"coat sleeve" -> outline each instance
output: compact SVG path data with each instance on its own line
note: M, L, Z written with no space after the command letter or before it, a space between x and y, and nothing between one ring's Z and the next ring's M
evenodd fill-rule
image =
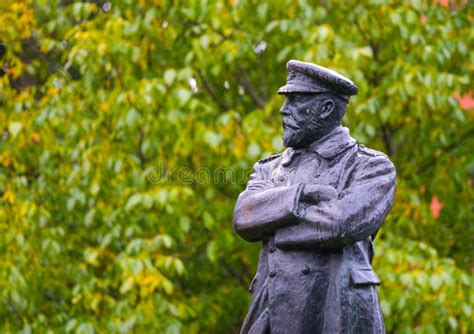
M267 238L274 233L276 229L293 224L297 222L294 211L297 206L302 188L301 184L289 186L274 187L266 170L267 166L257 163L253 167L254 172L250 177L246 190L239 195L234 211L234 217L233 222L235 231L244 239L248 241L259 241ZM263 189L259 189L258 184L266 181L268 185Z
M300 210L295 210L299 224L279 229L275 234L275 243L278 248L291 250L327 248L338 248L362 240L376 233L391 208L394 198L396 173L393 164L384 156L369 157L355 169L345 189L339 194L337 198L300 208Z

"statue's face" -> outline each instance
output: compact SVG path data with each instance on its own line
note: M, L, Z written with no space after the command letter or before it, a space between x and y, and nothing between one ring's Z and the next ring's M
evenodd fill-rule
M299 148L304 147L328 133L328 126L324 120L334 109L334 102L330 100L328 106L328 98L324 99L320 94L291 93L286 95L286 99L280 111L283 116L283 144L287 147Z

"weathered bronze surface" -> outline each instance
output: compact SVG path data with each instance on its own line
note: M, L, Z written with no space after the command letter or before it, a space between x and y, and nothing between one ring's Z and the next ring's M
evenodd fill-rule
M283 116L283 141L287 149L282 153L257 162L246 188L239 196L234 211L234 229L246 241L261 242L261 250L257 272L251 284L252 302L240 333L385 333L382 315L375 286L381 283L370 265L374 255L372 241L392 206L395 189L395 168L385 154L367 148L357 143L341 123L350 96L357 94L358 88L352 81L335 72L317 65L292 60L287 63L288 75L287 84L279 89L278 93L286 95L286 100L280 112Z

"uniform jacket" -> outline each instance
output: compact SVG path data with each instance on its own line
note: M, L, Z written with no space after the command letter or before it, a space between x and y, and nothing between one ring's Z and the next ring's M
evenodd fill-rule
M234 229L245 240L254 242L260 241L262 245L257 272L249 289L253 292L252 304L242 327L241 333L380 333L385 332L375 286L380 283L371 266L373 255L372 240L383 222L392 205L395 188L395 168L385 154L361 146L351 137L347 128L338 127L325 137L306 148L297 150L289 148L280 155L273 156L256 163L246 189L238 198L234 212ZM317 184L335 187L337 197L316 203L307 203L300 197L305 184ZM269 180L273 182L273 187L263 190L251 186Z

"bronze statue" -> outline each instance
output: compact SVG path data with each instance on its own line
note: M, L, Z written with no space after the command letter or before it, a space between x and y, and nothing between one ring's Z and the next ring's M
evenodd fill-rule
M287 149L282 153L257 162L246 188L239 196L234 210L234 228L241 237L250 242L261 241L261 249L258 270L249 288L253 295L251 306L242 326L241 333L365 333L384 333L385 329L375 286L381 283L370 265L374 255L372 243L377 232L391 208L394 198L396 173L393 165L386 155L358 144L341 124L350 96L357 94L358 88L352 81L333 71L314 64L292 60L287 63L288 83L277 91L287 97L280 112L283 116L283 141Z

